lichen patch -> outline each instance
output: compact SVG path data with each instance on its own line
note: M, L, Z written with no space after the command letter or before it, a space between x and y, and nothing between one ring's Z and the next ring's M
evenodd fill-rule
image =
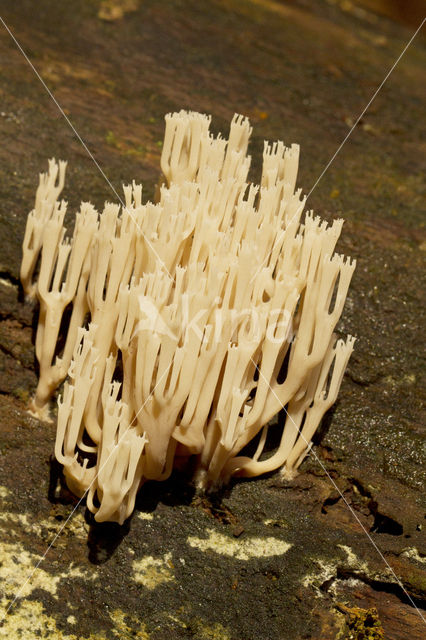
M347 557L346 559L348 564L351 568L355 569L362 573L368 573L369 570L367 564L359 559L354 552L349 546L343 545L336 545L346 553Z
M139 512L138 514L138 518L142 520L147 520L149 521L154 519L154 515L152 513L148 512Z
M222 555L233 557L240 560L248 560L252 558L270 557L284 554L291 548L291 544L274 537L255 538L257 537L234 539L210 529L207 538L199 538L194 536L190 536L187 541L190 546L205 552L210 550Z
M82 512L76 511L69 519L59 520L55 518L45 518L35 525L39 526L44 533L51 533L52 535L64 533L64 537L76 536L83 541L87 540L88 529Z
M305 575L302 580L302 584L305 588L312 587L319 589L322 584L331 579L335 576L336 570L336 564L331 562L326 562L320 559L316 559L315 562L316 567L315 571L311 574ZM319 591L319 593L323 593Z
M11 493L8 488L2 485L0 485L0 497L1 499L6 501L7 500L11 497Z
M149 640L149 636L146 630L145 624L138 619L137 616L126 615L121 609L116 609L109 614L115 626L112 630L113 635L120 639L129 637L130 638L135 638L138 640Z
M408 547L403 551L401 555L402 555L423 564L426 564L426 557L419 554L419 553L416 547Z
M335 579L337 575L337 567L341 562L337 557L329 561L325 561L317 557L314 561L316 568L314 572L303 577L302 584L305 588L313 587L318 591L318 595L324 595L320 588L325 582L330 582L329 591L333 591L334 587L332 583ZM337 547L346 553L345 565L362 574L368 574L369 570L367 564L358 558L352 549L348 546L340 544Z
M26 600L21 603L9 613L5 614L5 604L4 600L0 609L0 638L19 640L34 640L35 637L41 640L104 640L104 637L97 634L90 634L90 637L83 637L65 633L57 628L56 621L54 618L46 614L42 603L38 601Z
M29 515L25 513L19 513L4 511L0 513L0 527L7 526L8 532L13 535L16 535L16 532L10 529L10 524L16 524L27 531L30 529L37 535L40 535L41 531L41 527L31 522Z
M0 528L4 530L9 537L21 536L22 530L40 537L44 540L62 532L64 529L64 537L75 536L85 540L87 536L87 532L84 517L82 513L76 512L69 520L64 522L53 517L42 519L35 519L31 513L19 513L5 510L0 513ZM0 498L1 496L1 487L0 489Z
M60 580L59 576L53 576L49 574L41 568L35 568L37 564L40 560L40 556L31 553L19 545L15 544L0 543L0 577L3 587L3 593L8 596L13 597L17 595L20 597L26 597L31 594L34 589L40 588L54 595L56 594L58 581Z
M171 553L167 553L162 557L156 558L152 556L147 556L133 562L133 579L147 588L151 590L163 583L168 582L174 579L172 571L173 565L171 559Z
M219 623L209 624L201 619L191 620L191 625L192 629L196 632L196 637L200 640L231 640L231 636L224 626Z
M41 559L41 556L32 553L18 544L6 543L0 543L0 581L2 582L4 595L8 596L13 598L17 596L20 598L26 597L32 593L35 589L42 589L56 597L58 584L62 579L79 578L81 577L95 579L97 574L89 574L78 567L71 565L63 572L54 576L37 566Z

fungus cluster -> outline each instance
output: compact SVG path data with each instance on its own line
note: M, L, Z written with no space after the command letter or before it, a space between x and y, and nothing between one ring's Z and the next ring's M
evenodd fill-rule
M123 522L133 511L137 491L145 480L165 480L170 474L176 460L197 456L196 485L210 489L234 476L254 476L280 468L289 475L303 461L324 412L334 403L355 339L337 339L334 330L341 314L355 263L333 252L342 227L342 219L329 225L309 211L301 219L306 199L295 189L300 147L265 143L260 186L247 182L250 160L247 151L251 129L247 118L234 116L228 139L210 134L210 117L186 111L167 115L161 166L166 182L160 188L157 202L142 204L142 187L134 183L124 187L124 205L106 203L101 214L89 203L82 203L70 240L65 237L64 217L67 204L59 199L64 183L66 163L50 160L47 174L41 174L33 211L29 214L23 246L21 278L25 293L39 301L39 319L36 340L39 380L31 411L47 419L49 398L65 379L58 407L55 453L71 490L81 497L87 491L87 504L97 520ZM266 448L268 429L279 431L279 444L273 452ZM284 423L270 423L283 406L287 410Z

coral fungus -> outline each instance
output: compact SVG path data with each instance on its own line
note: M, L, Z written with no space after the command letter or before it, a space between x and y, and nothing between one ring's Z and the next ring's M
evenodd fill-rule
M235 115L227 139L209 133L210 117L183 111L167 115L161 166L165 179L157 202L142 204L142 186L134 184L124 187L124 205L106 203L102 214L85 202L77 214L71 240L66 239L63 223L67 203L58 200L64 184L65 163L50 160L48 173L41 175L34 210L29 214L24 242L21 277L25 292L39 300L40 312L35 349L41 372L31 411L46 417L49 398L68 374L59 403L55 455L63 467L68 486L79 496L88 491L87 501L97 520L122 521L131 514L138 489L146 479L162 480L170 476L175 460L197 455L196 483L203 488L213 487L235 475L254 476L280 468L289 474L303 461L323 414L334 403L355 339L337 339L334 330L341 314L355 263L333 252L343 224L339 219L329 225L309 211L302 216L305 200L296 186L299 147L265 143L260 187L247 182L250 160L247 151L251 129L247 119ZM264 453L268 429L281 430L276 451ZM57 351L64 311L69 314L61 351ZM270 421L285 406L285 424L270 426ZM243 449L254 439L258 446L249 453Z

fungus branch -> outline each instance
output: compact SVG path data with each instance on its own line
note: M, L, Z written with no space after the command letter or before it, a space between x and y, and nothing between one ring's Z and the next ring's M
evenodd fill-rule
M40 313L36 349L41 375L31 410L45 416L50 396L69 373L59 405L55 455L63 465L68 485L80 496L88 489L87 503L97 519L123 522L132 512L138 487L147 479L163 480L171 473L175 458L198 456L197 485L209 489L235 475L253 476L280 468L289 475L300 465L324 413L334 403L355 339L338 340L334 332L343 308L355 263L333 252L342 228L342 219L329 225L309 211L302 217L305 200L296 184L300 147L265 143L260 187L247 182L250 159L247 152L251 128L247 119L235 115L227 139L209 133L210 117L183 111L167 115L161 167L167 183L160 188L158 202L142 204L142 187L134 183L124 187L125 208L107 202L101 214L85 202L77 215L71 242L64 239L63 220L67 204L57 201L64 184L65 164L50 161L48 174L41 174L34 211L29 214L24 243L21 276L25 292L40 299ZM277 450L265 456L269 421L285 405L288 411ZM57 345L65 309L72 309L62 353ZM259 434L256 453L244 456L243 449ZM40 264L38 279L34 275L38 260Z

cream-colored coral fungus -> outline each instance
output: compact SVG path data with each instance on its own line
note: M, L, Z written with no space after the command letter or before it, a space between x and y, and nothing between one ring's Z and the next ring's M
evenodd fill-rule
M355 262L333 252L342 227L342 219L329 225L309 211L303 215L305 200L296 188L299 147L265 143L260 187L247 181L250 161L247 151L251 128L246 118L234 116L227 140L209 133L210 117L186 111L167 115L161 166L166 182L159 191L158 203L142 203L142 187L134 183L124 187L125 205L106 203L102 214L85 202L76 217L72 240L65 239L64 218L66 203L58 201L64 182L65 164L50 160L48 173L41 175L34 209L29 215L23 248L21 276L25 292L39 300L40 312L35 351L40 365L39 382L31 410L46 417L49 398L68 374L59 402L55 456L63 466L68 485L79 497L88 491L87 503L98 521L122 521L131 514L138 489L146 479L163 480L171 474L175 460L197 455L196 483L203 488L212 488L234 475L253 476L280 468L288 475L301 464L324 412L334 403L355 339L337 339L334 330L341 314ZM265 452L268 429L281 432L278 448ZM284 425L270 422L282 407L287 408ZM253 440L257 447L245 448Z

